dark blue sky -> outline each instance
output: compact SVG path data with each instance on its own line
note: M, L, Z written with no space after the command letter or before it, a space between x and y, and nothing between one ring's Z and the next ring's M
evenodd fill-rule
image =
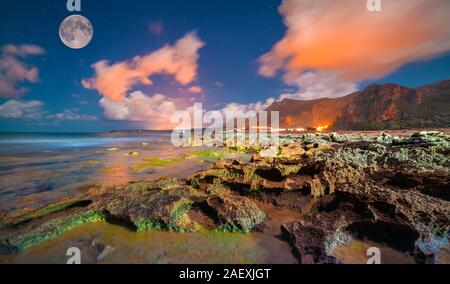
M272 78L264 78L258 74L258 58L271 50L273 46L287 32L278 9L281 1L271 0L136 0L82 0L82 14L91 20L95 31L93 41L85 48L78 50L69 49L59 40L58 29L61 21L70 14L66 9L66 0L42 0L36 1L14 0L1 0L0 5L0 46L8 44L35 44L45 49L45 55L30 57L26 62L39 68L40 83L26 85L30 90L18 99L44 101L46 111L50 114L60 113L67 109L74 109L81 114L99 117L97 121L66 120L57 122L35 121L16 119L0 119L0 131L101 131L138 127L136 123L109 121L103 117L103 110L98 104L100 97L97 91L84 89L80 83L82 79L93 76L92 64L106 58L111 62L121 61L156 50L168 43L172 44L189 32L196 30L199 38L207 44L200 51L199 67L196 84L202 86L204 94L198 94L207 107L218 108L232 102L250 103L278 96L288 88L279 75ZM450 57L448 53L426 61L411 63L375 82L393 82L413 87L450 77ZM147 93L165 93L173 91L169 76L157 76L154 86L138 88ZM159 35L151 33L148 27L153 23L161 23L163 28ZM375 81L359 82L361 87ZM6 103L8 99L0 99L0 104Z

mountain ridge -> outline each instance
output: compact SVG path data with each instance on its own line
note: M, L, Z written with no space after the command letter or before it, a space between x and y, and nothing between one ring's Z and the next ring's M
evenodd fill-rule
M309 101L303 100L286 99L273 103L266 111L280 111L280 128L314 128L326 126L336 130L370 130L416 128L450 127L450 78L415 88L411 88L392 83L384 84L372 84L361 90L339 98L323 98Z

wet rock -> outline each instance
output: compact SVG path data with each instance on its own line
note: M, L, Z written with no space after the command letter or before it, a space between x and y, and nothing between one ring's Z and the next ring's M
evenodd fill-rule
M1 229L1 236L0 253L11 253L24 250L55 238L67 231L84 224L105 221L138 231L155 230L163 230L179 232L190 232L201 231L205 229L202 225L195 220L191 219L190 212L197 208L204 208L203 212L214 222L212 229L224 231L243 232L249 232L257 225L264 221L265 215L254 202L247 198L232 195L225 189L221 191L212 189L207 192L186 185L172 179L168 179L147 183L134 183L129 185L97 186L89 189L87 193L79 196L68 202L61 202L14 217L3 218L1 222L8 222L6 226ZM73 207L74 204L83 204L78 207ZM84 203L85 199L90 202Z

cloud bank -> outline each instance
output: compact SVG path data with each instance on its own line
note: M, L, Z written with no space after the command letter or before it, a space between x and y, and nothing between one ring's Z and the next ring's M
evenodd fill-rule
M259 74L266 77L272 77L281 71L285 83L299 88L298 93L287 94L294 98L312 99L320 97L333 97L346 95L349 90L353 90L358 82L362 80L379 78L388 74L409 62L430 58L450 50L450 0L396 0L382 1L382 12L369 12L366 8L366 1L360 0L335 1L325 0L284 0L279 9L287 29L285 36L275 44L271 51L260 58Z
M0 118L7 119L14 119L35 120L39 120L44 116L46 112L44 109L44 103L40 101L34 100L27 101L17 100L9 100L0 106Z
M10 44L2 47L0 54L0 98L18 98L24 94L29 90L22 85L25 83L37 83L39 80L39 71L37 67L27 65L25 61L28 57L42 55L46 52L40 46L26 44L24 45L14 45Z
M48 114L48 111L46 110L44 102L37 100L17 100L13 99L5 102L4 104L0 105L0 119L9 119L29 121L34 123L38 123L42 124L49 123L53 124L62 121L95 121L99 119L95 116L83 114L79 114L79 109L76 108L72 109L67 109L60 113L52 114Z
M73 108L75 109L65 109L63 112L55 114L48 115L47 114L46 119L58 121L64 121L62 120L73 121L97 121L98 119L96 116L84 114L79 114L79 109L77 108Z
M172 128L171 117L174 112L187 109L187 105L191 102L191 98L177 99L161 94L148 95L134 88L140 85L152 85L151 76L159 74L168 74L173 76L175 82L187 87L187 92L191 94L200 94L204 90L199 86L189 86L197 77L199 50L205 45L198 37L194 31L179 39L174 45L167 45L157 50L143 56L137 56L131 59L110 65L107 61L101 61L94 64L95 76L82 81L83 87L97 90L102 97L98 104L103 108L105 117L110 120L142 122L146 128L159 129L167 129Z

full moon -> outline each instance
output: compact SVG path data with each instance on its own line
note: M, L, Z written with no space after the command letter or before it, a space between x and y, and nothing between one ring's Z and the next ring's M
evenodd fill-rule
M83 48L89 44L93 37L93 27L90 21L86 17L79 15L71 15L63 20L60 26L59 31L59 35L62 42L68 47L74 49L79 49Z

